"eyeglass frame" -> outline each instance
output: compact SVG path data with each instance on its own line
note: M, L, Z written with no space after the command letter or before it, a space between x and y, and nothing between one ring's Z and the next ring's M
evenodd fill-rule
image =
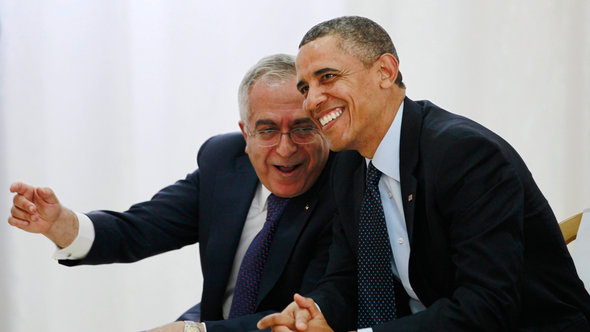
M283 132L277 129L266 129L260 130L253 132L247 131L248 135L255 139L258 146L263 147L273 147L279 144L281 140L283 135L288 135L289 138L294 144L301 145L311 144L315 142L317 136L322 134L319 129L315 127L297 127L299 128L294 128L286 132ZM293 138L292 133L295 131L302 131L305 130L309 130L314 133L312 139L308 142L302 143L296 142ZM278 134L278 138L274 144L268 145L261 143L260 138L256 138L264 132L273 132Z

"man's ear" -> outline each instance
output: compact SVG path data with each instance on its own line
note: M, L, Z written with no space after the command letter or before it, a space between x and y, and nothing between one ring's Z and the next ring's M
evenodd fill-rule
M242 133L246 142L245 152L247 155L248 151L248 147L247 138L248 136L246 130L246 126L244 122L243 121L239 121L239 126Z
M393 55L389 53L384 53L375 63L379 66L378 70L381 78L380 85L381 88L388 88L392 87L395 83L397 76L399 72L398 67L398 62Z

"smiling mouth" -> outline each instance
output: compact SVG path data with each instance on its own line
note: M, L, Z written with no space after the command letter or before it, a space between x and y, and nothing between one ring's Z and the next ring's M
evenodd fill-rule
M318 121L321 125L323 127L327 125L329 123L341 116L343 112L342 108L336 108L336 109L321 117Z
M296 165L288 166L274 165L274 167L280 171L282 173L288 174L293 172L302 164L298 164Z

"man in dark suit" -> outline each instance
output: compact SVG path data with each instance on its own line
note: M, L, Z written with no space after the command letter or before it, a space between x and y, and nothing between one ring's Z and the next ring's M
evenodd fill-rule
M415 102L406 97L395 49L388 34L376 23L361 17L342 17L316 25L303 38L297 58L298 88L305 98L304 108L323 130L332 150L341 151L334 160L331 176L338 217L335 221L333 247L326 275L307 299L299 296L280 314L271 315L259 322L259 327L275 326L273 330L331 330L344 331L358 328L367 331L590 331L590 298L578 276L552 211L520 157L508 143L477 123L446 111L427 101Z
M325 271L331 237L331 222L335 209L327 183L328 145L316 126L304 113L301 107L303 99L295 88L296 78L293 56L279 54L262 59L244 77L239 90L241 120L239 124L242 132L212 137L202 146L197 157L199 168L184 179L159 191L151 200L134 205L126 212L95 211L82 215L63 207L49 188L37 188L21 183L12 184L11 191L16 193L9 223L26 231L44 234L62 248L57 254L61 264L69 265L131 262L198 242L204 280L202 298L194 320L204 322L208 331L235 331L256 329L256 322L264 315L281 309L291 301L293 292L310 292ZM268 244L263 262L256 272L242 272L242 261L246 262L257 239L267 228L270 208L278 218ZM157 331L181 331L204 327L192 322L176 322L157 329ZM271 196L287 205L281 213L270 207ZM259 279L253 286L246 284L258 273ZM246 298L240 294L240 301L233 301L240 287ZM251 307L241 305L250 302Z

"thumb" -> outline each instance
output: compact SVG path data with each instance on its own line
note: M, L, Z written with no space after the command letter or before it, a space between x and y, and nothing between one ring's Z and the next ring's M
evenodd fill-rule
M308 299L297 293L295 293L294 296L294 300L298 305L301 308L308 308L310 304L308 300L307 302Z
M321 314L313 299L304 297L298 294L294 294L294 299L297 304L300 308L303 308L308 310L312 318L314 318Z
M36 188L36 193L38 197L42 199L45 203L50 204L55 204L59 203L59 201L56 196L52 189L48 187L43 187L45 188Z

